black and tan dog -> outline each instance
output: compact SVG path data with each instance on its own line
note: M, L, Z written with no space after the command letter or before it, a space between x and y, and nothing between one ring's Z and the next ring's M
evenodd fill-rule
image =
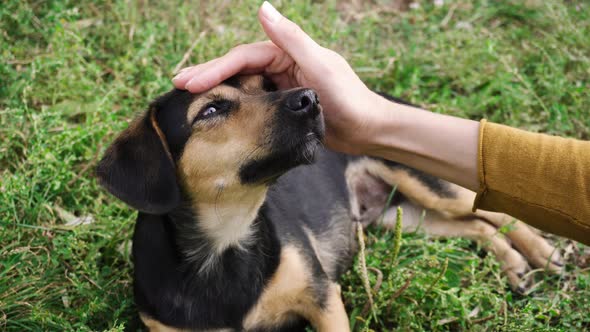
M553 247L527 226L518 222L506 237L497 235L497 229L513 221L510 216L482 211L470 212L475 193L395 163L373 158L343 155L323 149L320 143L325 132L317 95L310 89L277 90L271 82L260 76L233 77L206 93L198 94L175 90L159 98L114 141L97 168L100 183L117 197L139 211L133 241L134 281L135 300L144 323L153 331L191 330L206 331L273 331L300 330L307 320L319 331L346 331L349 325L337 282L340 274L349 267L354 253L353 221L369 224L378 218L393 186L397 186L397 191L383 221L388 226L395 218L395 207L401 205L404 210L404 229L415 230L425 210L421 226L426 233L437 236L462 236L480 241L497 256L512 286L519 288L529 263L558 272L561 265Z

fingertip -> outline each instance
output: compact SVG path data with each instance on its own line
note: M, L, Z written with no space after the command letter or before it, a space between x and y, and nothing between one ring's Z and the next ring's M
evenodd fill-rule
M282 16L278 10L272 5L267 1L264 1L260 8L259 9L258 13L259 15L259 19L263 19L269 22L270 23L274 23L278 22L281 18Z
M172 82L175 88L180 89L185 89L185 82L182 82L180 79L175 77L175 78L172 79Z
M180 71L178 73L175 77L172 78L172 82L175 87L181 89L183 89L191 77L192 67L188 67L184 68Z
M258 13L259 21L267 37L278 47L295 59L303 59L313 53L318 45L301 27L294 22L283 16L270 5L265 3L260 9ZM278 18L268 18L273 16L272 9L277 13Z

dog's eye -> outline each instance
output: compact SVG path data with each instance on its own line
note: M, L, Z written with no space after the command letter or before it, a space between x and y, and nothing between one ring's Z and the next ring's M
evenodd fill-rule
M203 107L199 113L194 120L194 122L201 120L205 120L222 115L227 115L234 107L234 103L228 100L217 100L217 101L210 103Z
M206 117L211 115L217 112L217 108L214 106L208 106L201 114L202 117Z

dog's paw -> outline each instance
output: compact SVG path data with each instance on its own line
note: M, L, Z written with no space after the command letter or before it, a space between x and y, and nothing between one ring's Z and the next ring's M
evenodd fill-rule
M559 250L552 245L546 240L539 235L538 238L535 242L533 246L530 247L528 258L531 265L537 268L540 268L552 273L558 274L562 272L564 263Z
M532 275L528 273L531 270L527 267L523 270L519 271L511 270L505 270L504 272L507 277L509 283L512 290L517 293L524 295L530 288L533 284L533 279Z
M527 291L532 284L532 276L528 272L530 271L530 267L526 259L516 250L509 250L503 258L502 261L502 269L507 278L512 290L518 293L523 294Z
M547 272L558 274L563 270L563 260L558 249L554 246L537 231L531 227L521 222L517 222L514 229L505 234L515 248L527 259L529 264L535 268L542 269Z

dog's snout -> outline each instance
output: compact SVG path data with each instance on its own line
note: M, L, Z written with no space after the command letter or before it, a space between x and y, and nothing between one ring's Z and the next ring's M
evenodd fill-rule
M288 110L297 114L303 115L316 116L319 112L318 107L319 99L315 91L308 89L303 89L292 93L288 96L286 100L285 105Z

